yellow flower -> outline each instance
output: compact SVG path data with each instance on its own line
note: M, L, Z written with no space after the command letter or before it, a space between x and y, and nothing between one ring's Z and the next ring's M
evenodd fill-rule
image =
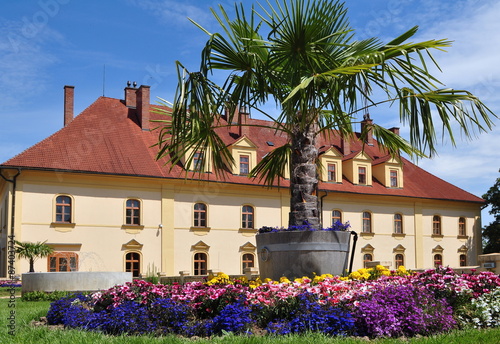
M391 274L389 270L384 270L383 272L382 270L382 275L386 276L390 276L390 274Z
M352 279L356 279L357 280L361 279L361 274L357 271L355 271L351 273L349 277Z
M290 283L290 281L286 276L282 276L280 279L280 283Z
M367 280L369 279L371 275L370 274L366 272L367 273L362 274L361 277L362 279Z
M367 274L365 273L369 273L369 270L365 268L362 268L357 271L362 275Z
M377 265L376 268L377 271L384 271L388 269L386 268L385 267L381 265Z
M409 273L408 272L404 266L402 265L398 267L397 272L397 273L401 275L405 275Z

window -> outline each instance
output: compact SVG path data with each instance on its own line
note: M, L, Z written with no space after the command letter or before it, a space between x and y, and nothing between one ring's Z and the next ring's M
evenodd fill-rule
M248 205L244 205L242 208L242 228L249 229L253 229L254 227L254 209L253 207Z
M336 165L334 164L328 164L327 167L327 173L328 173L327 177L328 181L336 182Z
M243 254L242 259L242 272L244 272L244 269L254 267L254 263L255 259L254 255L250 253L245 253L247 254Z
M458 235L461 236L466 236L466 221L464 217L460 217L459 220L459 230Z
M48 256L48 272L59 272L78 271L78 255L73 252L56 252Z
M203 167L203 152L195 152L193 158L193 170L196 171L202 171Z
M373 261L373 257L372 254L368 253L367 253L363 255L363 267L365 268L367 267L367 263Z
M400 214L394 214L394 233L398 234L402 234L403 232L402 215Z
M125 271L128 272L132 272L132 276L135 277L140 277L140 263L141 259L140 258L140 254L137 252L130 252L126 254L125 259Z
M140 201L136 199L130 199L126 201L126 224L129 225L140 225Z
M203 203L196 203L194 206L194 227L205 227L207 226L206 222L207 212L207 208L205 204Z
M362 225L362 232L365 233L371 233L372 231L371 217L371 213L369 212L363 212Z
M338 222L342 222L342 215L341 211L337 210L333 210L332 213L332 225L333 225Z
M467 266L467 259L466 254L460 254L459 259L459 263L461 267L463 266Z
M404 266L404 258L403 254L396 254L395 257L395 265L396 269L400 267L400 266Z
M397 170L390 170L390 186L395 188L398 187L398 174Z
M434 267L437 268L441 267L443 265L443 261L442 256L441 254L435 254L434 257Z
M71 202L71 198L68 196L58 196L56 199L56 212L55 221L61 223L71 223L72 221L71 215L72 211L71 206L72 206Z
M207 273L207 254L205 253L196 253L194 257L194 275L206 275Z
M433 235L441 235L441 217L437 215L433 216Z
M243 175L248 175L249 173L249 156L247 155L240 155L240 174Z
M364 185L366 185L367 181L366 171L366 167L358 167L358 183Z

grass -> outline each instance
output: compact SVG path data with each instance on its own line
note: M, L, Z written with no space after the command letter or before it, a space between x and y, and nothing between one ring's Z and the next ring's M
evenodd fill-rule
M0 317L2 325L0 329L0 343L5 344L9 343L30 344L64 344L68 343L77 344L105 343L118 344L155 344L162 343L183 344L190 343L203 344L216 343L227 344L231 343L250 344L280 344L284 343L299 344L307 343L322 344L364 344L368 343L383 344L408 343L425 344L460 344L464 343L485 344L496 343L500 335L500 328L484 330L454 331L450 333L437 336L403 339L378 339L369 341L362 338L334 338L314 333L298 336L299 335L274 337L251 337L237 336L230 334L220 337L205 339L191 339L172 336L163 337L141 336L124 336L114 337L96 333L73 330L50 329L44 326L34 327L30 326L31 321L46 315L50 302L46 301L35 302L16 300L16 335L14 336L8 334L4 319L7 319L12 308L8 308L8 299L0 299Z
M10 296L11 290L11 288L9 287L0 287L0 297L6 297ZM16 287L14 288L15 292L15 295L20 296L21 292L21 287Z

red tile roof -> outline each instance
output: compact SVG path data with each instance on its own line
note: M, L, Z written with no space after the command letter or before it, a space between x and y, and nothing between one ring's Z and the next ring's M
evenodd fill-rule
M158 138L158 131L145 131L140 128L135 109L127 108L122 101L114 98L100 97L64 128L4 163L0 167L17 167L33 169L54 170L166 178L185 178L185 173L181 166L175 166L171 171L169 166L165 166L166 159L156 160L156 145ZM372 186L361 186L353 184L344 177L342 184L320 183L320 190L332 192L342 192L372 195L384 195L473 202L483 202L483 200L423 170L404 158L404 188L398 189L387 188L374 178ZM256 145L259 159L269 152L285 143L288 139L274 129L257 127L247 127L246 136ZM257 185L258 181L224 171L219 180L230 183ZM386 161L388 156L376 146L364 145L365 152L374 160L374 164ZM230 128L220 129L220 135L229 146L239 139L238 128ZM326 138L321 136L319 143L323 151L333 146L340 151L340 137L333 136ZM363 147L362 143L355 139L350 144L352 153L345 158L356 155ZM213 181L217 180L215 173L204 173L195 177ZM268 125L268 121L248 119L246 123L254 125ZM164 116L151 112L151 120L164 119ZM289 187L289 180L282 180L280 186ZM275 146L269 146L266 141L272 142Z

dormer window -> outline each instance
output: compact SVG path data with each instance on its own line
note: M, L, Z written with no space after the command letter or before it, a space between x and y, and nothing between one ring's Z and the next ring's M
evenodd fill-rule
M240 175L247 175L249 174L250 166L249 168L250 159L249 155L240 155Z
M390 186L394 188L397 188L398 186L398 171L396 170L390 170Z
M196 171L202 171L203 167L203 152L195 152L193 156L193 170Z
M367 174L366 167L358 167L358 184L365 185L367 184Z
M328 181L335 182L336 182L336 164L328 164L327 174L328 176Z
M386 188L403 188L404 184L403 171L403 164L399 158L393 158L386 156L376 160L372 166L373 177L374 177L383 184Z

